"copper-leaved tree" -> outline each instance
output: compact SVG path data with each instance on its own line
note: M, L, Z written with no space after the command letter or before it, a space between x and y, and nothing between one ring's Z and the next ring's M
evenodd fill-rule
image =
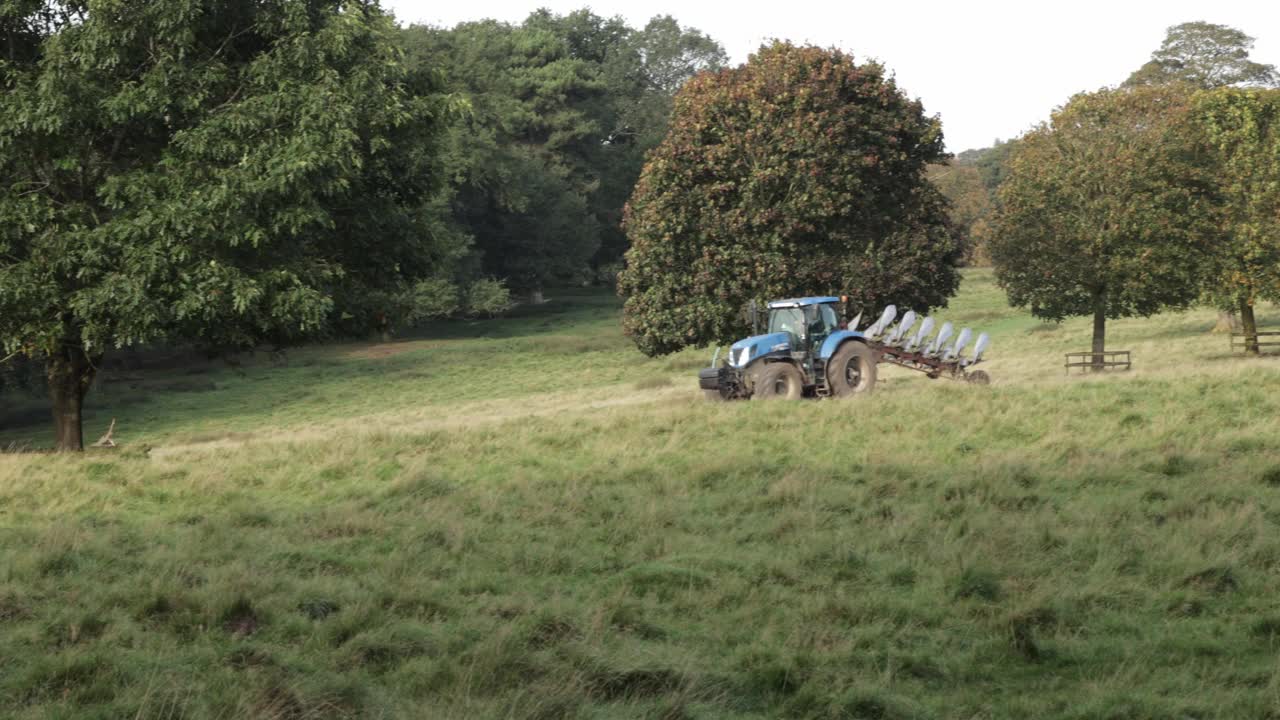
M877 63L858 63L846 52L778 43L762 48L742 67L693 77L677 95L668 136L651 154L624 216L631 247L618 286L625 301L624 328L643 352L654 356L686 347L732 341L745 332L740 310L746 302L794 295L849 294L854 305L874 312L885 302L922 310L944 305L958 287L959 244L947 218L946 202L926 179L926 166L945 158L939 120L926 116L920 102L909 99Z
M1208 253L1217 236L1213 198L1216 191L1208 170L1208 155L1190 118L1190 93L1173 85L1082 93L1054 113L1050 122L1025 135L1016 145L1008 177L1000 189L1000 206L989 248L999 284L1006 290L1011 305L1028 308L1034 316L1054 322L1073 316L1093 316L1093 352L1104 352L1106 319L1151 315L1163 309L1184 307L1196 300Z

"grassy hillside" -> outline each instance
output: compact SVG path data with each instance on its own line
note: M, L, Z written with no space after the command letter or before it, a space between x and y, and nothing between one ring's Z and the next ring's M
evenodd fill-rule
M888 369L876 395L850 402L704 404L691 377L707 352L645 360L619 334L616 301L604 295L569 296L503 321L430 327L419 340L308 349L234 370L203 367L106 379L93 404L92 434L115 416L123 449L72 458L32 455L0 456L0 714L15 718L383 718L1280 718L1280 380L1274 360L1231 357L1205 310L1112 324L1111 346L1136 351L1134 372L1101 378L1063 376L1062 353L1088 346L1086 322L1049 327L1006 309L987 272L975 271L945 318L992 332L991 387L973 387ZM5 429L4 442L43 442L44 427Z

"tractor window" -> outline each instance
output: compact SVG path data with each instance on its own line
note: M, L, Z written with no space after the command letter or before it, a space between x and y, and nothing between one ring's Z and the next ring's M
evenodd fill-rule
M828 335L838 329L840 323L839 316L835 308L829 304L824 304L818 306L822 324L824 327L824 334Z
M799 308L777 308L770 311L768 333L785 332L791 334L793 346L799 344L800 339L804 336L805 322L803 310Z
M828 303L807 308L810 312L808 337L813 348L817 348L833 332L838 328L839 323L838 316L834 308Z

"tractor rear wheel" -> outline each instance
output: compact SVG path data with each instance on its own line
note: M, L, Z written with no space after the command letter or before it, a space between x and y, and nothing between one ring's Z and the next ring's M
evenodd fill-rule
M833 396L840 397L848 397L856 394L872 392L877 379L877 361L874 350L860 342L847 342L832 356L827 365L827 382Z
M755 383L753 398L765 400L770 399L779 399L798 400L803 396L803 377L798 369L786 362L776 362L768 365L760 374Z

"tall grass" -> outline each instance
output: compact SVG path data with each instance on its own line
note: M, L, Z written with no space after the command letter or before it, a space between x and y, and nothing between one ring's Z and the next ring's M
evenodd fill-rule
M644 361L617 334L615 302L590 295L496 324L448 325L393 346L315 347L280 365L208 373L216 389L119 405L106 393L95 412L119 418L123 449L76 458L26 455L0 457L0 714L14 717L871 718L1263 718L1280 716L1280 384L1272 361L1231 358L1207 311L1112 323L1112 346L1136 351L1133 373L1066 378L1060 355L1088 344L1084 322L1049 328L1003 307L988 274L975 272L946 316L993 332L990 387L974 387L892 371L876 395L851 402L703 404L690 379L704 352Z

